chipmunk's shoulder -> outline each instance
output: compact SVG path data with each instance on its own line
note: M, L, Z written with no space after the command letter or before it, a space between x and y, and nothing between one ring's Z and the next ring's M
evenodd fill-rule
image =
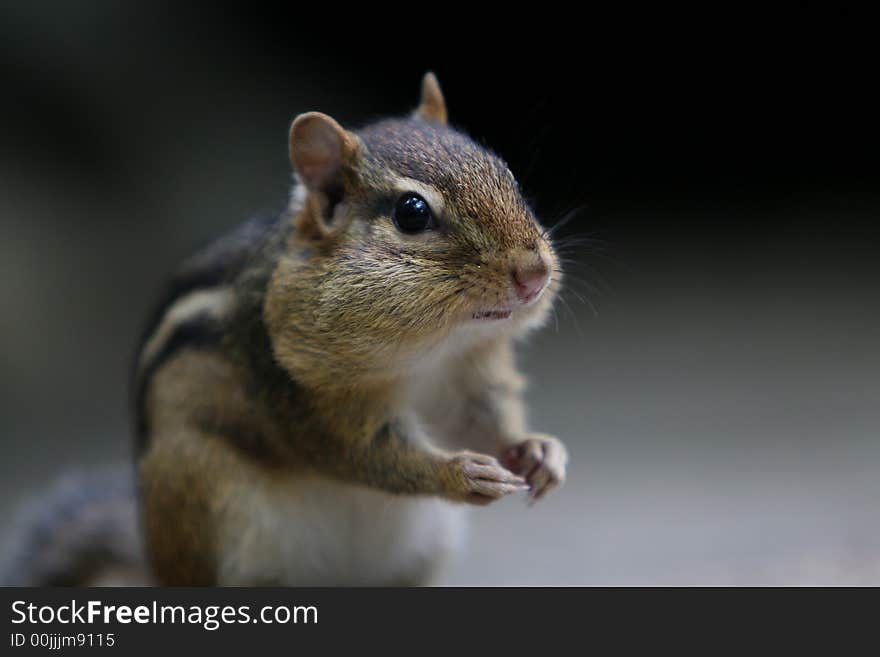
M269 275L271 268L272 253L277 249L284 226L284 215L266 215L250 219L183 262L169 281L144 330L138 346L134 372L133 401L135 409L137 435L141 441L147 431L143 399L148 383L155 372L174 355L184 349L210 349L220 345L228 328L228 322L235 312L241 297L247 296L248 286L259 286L261 280Z

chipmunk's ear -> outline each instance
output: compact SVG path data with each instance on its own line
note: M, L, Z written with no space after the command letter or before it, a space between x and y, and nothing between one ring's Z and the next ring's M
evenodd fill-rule
M431 121L443 124L447 124L448 118L445 101L437 78L433 72L427 72L422 79L420 103L416 111L417 116L427 121Z
M340 221L337 210L344 208L344 184L343 175L346 168L353 165L357 157L360 145L358 137L344 129L333 119L324 113L310 112L297 116L290 129L289 148L291 162L308 193L297 224L300 233L311 238L321 239L344 229L344 223Z
M335 193L341 186L341 175L345 166L352 163L357 153L359 141L355 135L345 130L330 116L317 112L309 112L297 116L290 129L289 148L291 163L306 187L312 192Z

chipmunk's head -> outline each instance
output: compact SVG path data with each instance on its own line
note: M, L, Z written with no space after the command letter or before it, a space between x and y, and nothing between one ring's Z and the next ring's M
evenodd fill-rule
M275 278L279 289L288 290L273 320L277 334L288 326L304 349L319 349L313 340L359 364L378 357L383 367L393 367L397 360L417 358L424 349L521 334L544 321L560 283L560 266L547 236L523 198L513 174L499 157L447 125L447 109L436 78L430 73L423 78L421 104L410 117L381 121L353 134L322 113L298 115L290 130L290 156L301 184L295 190L296 230L290 249L298 254ZM297 293L308 297L308 323L296 314Z

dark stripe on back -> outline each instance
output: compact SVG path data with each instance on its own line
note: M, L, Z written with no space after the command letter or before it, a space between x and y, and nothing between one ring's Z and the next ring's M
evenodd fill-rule
M135 363L136 368L143 347L158 327L169 308L178 300L194 290L215 287L234 280L248 264L259 250L266 236L279 219L277 215L267 216L252 219L212 243L185 261L166 285L159 302L155 307L139 340Z
M189 320L178 325L157 353L137 376L135 386L136 453L140 454L146 445L147 437L149 433L149 419L145 411L145 398L149 384L158 369L182 348L203 350L214 348L221 344L224 334L223 326L207 312L203 312Z
M140 358L146 344L158 328L166 314L176 301L195 291L233 283L255 258L280 220L279 214L271 214L251 219L186 260L167 284L139 340L133 368L132 391L136 453L139 454L145 445L149 429L144 406L146 390L157 369L182 347L201 348L218 347L223 337L223 327L205 314L201 314L178 326L153 360L140 372Z

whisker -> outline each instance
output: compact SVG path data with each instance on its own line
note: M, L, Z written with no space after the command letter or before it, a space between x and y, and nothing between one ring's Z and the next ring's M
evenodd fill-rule
M585 337L576 314L573 311L565 298L563 294L559 293L558 297L560 301L564 306L571 317L578 333L581 338Z
M632 268L619 259L601 250L593 249L578 249L576 252L580 258L573 260L570 256L575 252L569 247L561 249L556 249L557 257L560 261L576 266L584 266L586 258L593 258L605 261L614 266L627 273L633 273Z
M598 317L598 313L595 306L589 298L589 296L581 296L573 287L569 287L566 291L572 294L585 306L589 307L594 317Z
M582 265L581 269L571 269L563 271L556 271L560 278L567 283L576 282L581 284L594 291L598 291L603 288L607 291L613 291L612 287L601 273L588 265Z
M544 236L547 238L551 237L562 228L570 222L589 206L585 204L581 204L564 213L561 217L550 226L544 230Z

